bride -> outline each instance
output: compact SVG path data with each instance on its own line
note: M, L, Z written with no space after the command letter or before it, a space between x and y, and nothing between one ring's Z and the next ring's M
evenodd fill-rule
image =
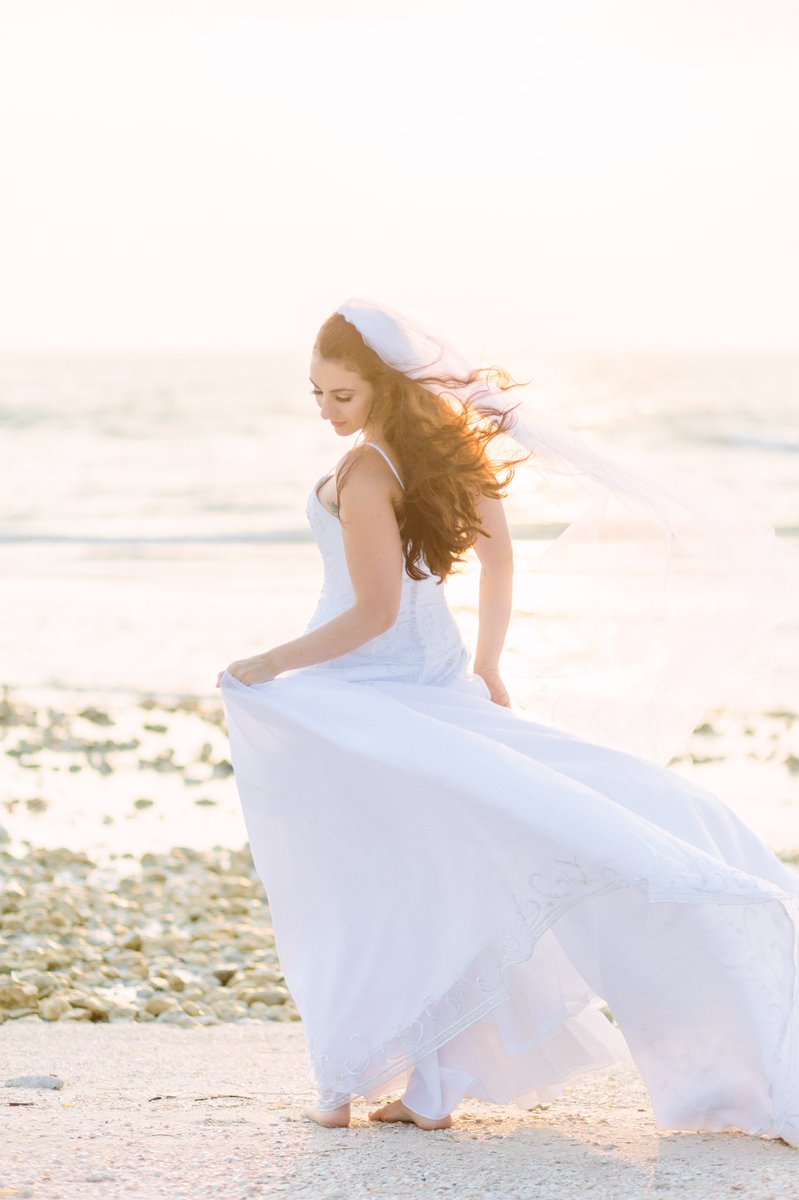
M318 1103L304 1114L327 1127L349 1124L352 1099L403 1095L368 1114L375 1121L409 1121L427 1130L452 1126L452 1110L467 1096L526 1109L557 1096L571 1078L631 1055L646 1084L659 1128L706 1131L741 1130L799 1145L799 1008L797 1004L799 880L720 799L645 756L622 749L621 715L635 716L623 727L663 735L668 710L642 706L635 686L608 697L591 721L537 722L515 711L499 666L512 609L514 563L499 474L513 464L487 453L501 432L543 453L544 427L516 422L500 387L487 384L449 349L433 373L426 334L386 307L352 300L323 323L312 353L309 375L319 413L340 438L357 440L310 491L305 510L324 562L323 592L302 636L230 664L219 676L236 781L256 869L268 893L280 963L303 1022ZM473 660L447 603L445 580L470 546L480 559L479 628ZM667 485L618 471L621 490L644 501L671 503ZM666 680L662 643L647 686ZM661 686L653 694L671 704L676 690ZM613 461L593 457L595 479ZM692 664L682 649L679 659L688 681Z

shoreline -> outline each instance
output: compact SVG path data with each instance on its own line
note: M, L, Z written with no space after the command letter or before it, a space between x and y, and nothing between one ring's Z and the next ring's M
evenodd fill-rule
M169 854L178 846L205 851L247 847L247 833L233 776L224 713L219 695L135 690L63 689L41 686L13 689L6 684L0 692L0 846L21 856L38 848L89 851L96 864L122 871L148 853ZM762 703L760 707L742 711L727 705L712 710L668 766L724 800L780 856L799 863L799 714L794 706Z

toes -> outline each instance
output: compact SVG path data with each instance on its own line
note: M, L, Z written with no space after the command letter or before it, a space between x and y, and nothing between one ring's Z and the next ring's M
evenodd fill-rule
M390 1112L391 1104L386 1104L373 1111L368 1114L369 1119L383 1121L390 1118Z

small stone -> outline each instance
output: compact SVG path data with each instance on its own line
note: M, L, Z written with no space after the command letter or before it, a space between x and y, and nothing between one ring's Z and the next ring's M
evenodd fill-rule
M232 964L228 964L212 969L211 974L216 977L220 984L225 985L230 981L236 973L238 969L236 965Z
M57 986L58 981L49 973L40 971L36 969L29 969L18 972L19 979L36 987L40 998L51 994Z
M163 1013L170 1011L176 1008L176 1001L168 996L161 994L153 996L145 1002L144 1009L147 1012L155 1016L159 1016Z
M250 1005L257 1002L272 1006L284 1004L288 998L289 994L286 988L275 986L260 989L251 993L249 1000Z
M109 1002L105 999L94 995L88 994L71 1000L73 1007L86 1009L94 1020L107 1020L110 1007Z
M59 994L55 994L41 1000L39 1006L39 1014L44 1020L51 1021L58 1020L61 1016L70 1011L71 1007L70 1001L64 996Z
M10 1009L29 1005L34 1001L38 1001L38 990L34 986L13 982L0 984L0 1007Z
M223 999L211 1001L211 1006L215 1015L221 1020L226 1021L234 1021L247 1014L247 1006L233 1000Z
M12 880L4 885L4 900L8 900L9 898L24 899L27 897L27 891L16 881Z
M163 1024L174 1024L187 1027L191 1027L194 1023L190 1015L177 1008L173 1010L166 1011L159 1016L158 1021Z
M108 1014L108 1018L110 1022L132 1020L136 1018L137 1013L135 1008L131 1005L117 1004L110 1008Z
M4 1082L6 1087L24 1087L50 1089L59 1089L63 1087L63 1080L56 1075L51 1074L49 1075L38 1075L15 1077Z
M108 726L113 724L113 721L107 713L97 709L96 707L91 706L79 711L78 716L98 725Z

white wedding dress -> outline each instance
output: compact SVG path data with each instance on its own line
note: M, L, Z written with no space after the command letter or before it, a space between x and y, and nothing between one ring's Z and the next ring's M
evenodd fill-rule
M256 869L269 896L278 956L304 1025L311 1074L325 1109L362 1095L370 1102L402 1088L409 1108L430 1118L446 1115L466 1096L527 1108L556 1096L570 1078L631 1054L646 1084L660 1128L714 1131L737 1129L799 1143L798 879L720 799L664 767L541 724L491 701L485 681L468 671L469 654L436 576L416 582L405 574L399 618L392 628L351 653L247 687L226 670L220 681L235 776ZM354 603L339 521L319 500L316 489L308 496L307 515L324 560L324 587L306 633Z

